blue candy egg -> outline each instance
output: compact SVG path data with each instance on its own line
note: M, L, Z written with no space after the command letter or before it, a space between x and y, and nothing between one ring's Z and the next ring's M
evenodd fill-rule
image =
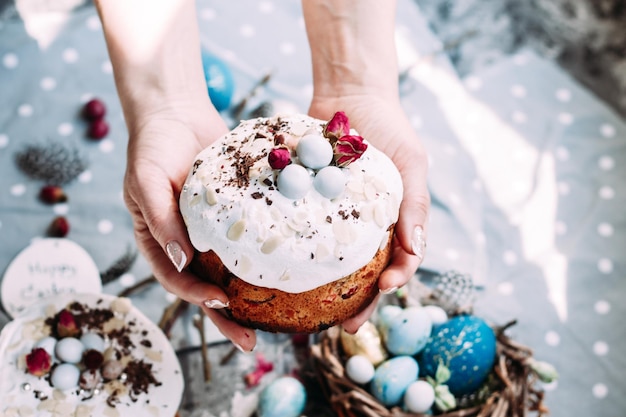
M296 153L301 163L305 166L312 169L320 169L327 166L332 161L333 155L333 150L329 141L322 136L315 134L310 134L302 137L299 141L296 148Z
M432 328L432 321L430 316L426 310L422 307L408 307L391 318L384 332L385 345L388 351L395 355L415 355L424 348L430 336Z
M95 350L102 353L104 350L105 343L102 337L95 333L86 333L81 336L80 340L86 350Z
M448 367L450 374L450 379L445 383L449 388L450 392L457 396L472 393L478 389L492 370L496 356L496 338L493 330L483 319L470 315L462 315L453 318L435 328L431 337L421 353L419 359L420 367L424 374L434 378L438 367L440 363Z
M314 188L322 195L327 198L330 199L336 198L342 194L346 186L346 178L343 172L340 168L333 166L326 166L317 173L313 181Z
M78 386L80 375L80 370L76 365L67 363L62 363L55 367L51 374L50 381L53 387L61 391L64 391L76 388Z
M402 312L403 308L397 305L386 305L381 307L378 311L378 316L377 325L379 332L380 330L381 335L385 335L388 327L394 317Z
M202 63L209 96L213 104L218 111L226 110L230 105L234 90L234 80L231 72L229 68L224 62L205 50L202 50Z
M294 200L299 199L305 196L311 187L312 182L310 174L303 166L295 164L290 164L280 171L277 180L277 185L280 192L282 194L286 197Z
M386 361L379 365L376 370L370 386L370 391L375 398L386 406L393 406L401 403L406 390L410 385L418 379L419 366L415 359L409 356L397 356Z
M64 362L75 364L80 362L82 358L83 353L85 349L82 343L77 339L72 337L68 337L58 341L55 346L55 354L58 359Z
M296 417L300 416L304 409L306 402L306 391L302 383L293 377L284 376L276 379L263 389L259 397L258 413L259 417Z

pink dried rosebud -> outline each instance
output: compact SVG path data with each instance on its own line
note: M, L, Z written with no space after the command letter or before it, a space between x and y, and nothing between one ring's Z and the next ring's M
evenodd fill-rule
M66 310L61 310L58 315L58 320L56 328L59 338L72 337L76 336L81 332L77 325L74 315L70 311Z
M69 233L70 227L68 220L63 216L55 217L48 227L47 232L48 237L59 237L57 238L65 237Z
M263 355L259 354L258 353L257 357L257 365L254 371L248 373L244 376L244 380L248 388L254 387L259 384L262 377L266 374L270 372L274 369L273 363L266 360Z
M43 348L34 348L26 357L26 363L28 372L33 375L39 377L46 375L50 371L51 367L51 358L49 353Z
M332 118L326 125L323 133L325 137L332 139L338 139L349 134L350 130L349 121L347 115L342 111L338 111L340 112L336 112Z
M291 163L291 155L290 150L286 147L281 146L271 150L268 156L268 161L270 166L274 169L281 170Z
M48 185L41 188L39 196L40 200L45 203L49 204L53 204L67 201L67 197L62 188L58 186L52 185Z
M367 144L363 140L362 136L350 135L346 135L337 140L333 146L334 159L335 163L338 167L345 167L361 157L367 148Z

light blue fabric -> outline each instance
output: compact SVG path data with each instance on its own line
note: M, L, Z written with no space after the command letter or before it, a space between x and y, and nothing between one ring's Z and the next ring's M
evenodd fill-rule
M526 52L462 80L457 78L449 61L438 51L442 48L412 1L399 1L398 38L401 47L402 103L427 148L431 159L430 185L433 201L424 269L439 272L453 269L470 274L483 289L476 304L477 312L497 324L515 318L514 337L533 348L538 358L555 364L562 376L546 395L552 416L587 415L613 417L626 411L626 363L621 354L626 347L623 304L626 243L626 125L617 115L553 64ZM121 199L127 136L103 38L93 6L75 9L48 46L42 49L19 20L2 21L0 34L0 273L32 239L41 236L57 210L66 210L72 229L69 238L86 248L102 271L134 246L131 220ZM310 58L298 1L275 2L246 0L236 3L201 0L198 7L203 47L229 64L235 80L234 105L267 73L272 72L271 82L254 97L243 116L263 101L287 101L305 113L311 96ZM499 128L506 138L519 138L519 147L530 151L530 159L521 162L537 164L535 183L523 184L531 201L545 183L543 163L553 163L555 212L549 227L555 229L552 253L528 259L529 234L519 228L530 221L510 215L517 207L501 203L515 185L494 187L498 175L514 175L516 158L506 154L491 155L486 133L497 136ZM88 172L66 187L70 202L54 209L36 200L41 183L24 176L13 160L24 145L47 141L71 144L85 153L89 164ZM82 103L92 95L106 101L111 131L104 141L96 142L85 137L86 124L78 115ZM168 298L164 290L156 286L135 301L149 317L157 321ZM110 294L151 274L146 262L141 256L125 279L104 287ZM175 330L172 341L178 347L197 344L197 337L187 327ZM493 171L500 157L512 159L508 172ZM479 108L479 119L472 129L466 122ZM557 299L567 303L555 304L548 294L557 288ZM553 273L550 262L564 268L564 274ZM520 199L519 207L526 207L528 200Z

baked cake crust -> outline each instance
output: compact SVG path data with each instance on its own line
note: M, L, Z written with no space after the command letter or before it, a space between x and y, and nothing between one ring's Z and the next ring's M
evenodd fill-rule
M289 293L276 289L262 287L249 284L239 278L227 269L214 251L196 252L189 268L199 276L220 287L228 296L229 306L224 310L228 317L241 325L270 332L293 333L316 333L343 322L357 314L374 301L379 291L377 283L379 276L389 263L391 255L391 242L393 238L393 224L389 230L389 238L386 246L380 249L369 263L348 276L302 293Z

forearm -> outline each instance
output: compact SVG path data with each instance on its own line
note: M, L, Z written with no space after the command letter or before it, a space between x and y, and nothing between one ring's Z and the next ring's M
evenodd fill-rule
M205 99L207 95L201 62L201 54L194 0L95 0L96 5L102 22L119 96L128 122L132 124L139 124L150 115L160 111L171 103L184 103Z
M398 76L395 42L395 24L396 0L302 0L302 5L312 57L315 94L327 97L368 93L381 94L396 99Z

